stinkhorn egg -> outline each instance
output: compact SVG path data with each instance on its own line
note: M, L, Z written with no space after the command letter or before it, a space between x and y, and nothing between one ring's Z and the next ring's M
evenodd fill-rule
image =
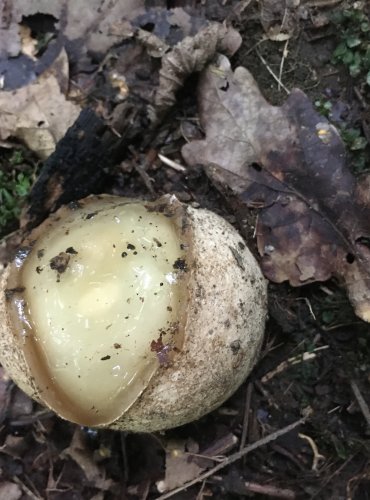
M0 304L0 334L1 362L15 381L25 392L64 418L82 425L141 431L151 431L170 428L193 420L214 409L232 394L248 375L257 357L263 334L266 311L266 284L257 263L237 231L223 219L211 212L183 205L174 196L166 196L153 203L111 196L92 196L80 201L64 206L28 235L3 277Z

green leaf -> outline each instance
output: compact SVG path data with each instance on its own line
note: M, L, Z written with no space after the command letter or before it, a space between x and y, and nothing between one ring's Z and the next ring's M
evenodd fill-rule
M345 43L343 42L341 42L336 48L334 51L333 55L335 58L342 59L343 55L347 53L348 51L348 49Z
M335 314L334 312L329 310L326 310L322 312L322 320L325 324L329 324L333 322L335 318Z
M31 186L29 179L24 176L25 175L21 173L17 175L17 179L18 183L15 187L15 191L17 195L21 197L25 197L28 193Z
M367 73L366 80L367 85L369 85L370 87L370 71Z
M363 66L370 69L370 43L365 52L365 53L362 58Z
M9 160L10 164L15 166L21 164L23 161L23 152L20 150L15 150L11 156Z
M346 39L346 43L349 48L357 47L357 46L361 45L361 39L356 35L351 35Z
M361 150L365 149L368 143L365 137L357 137L353 142L350 147L350 149L354 151Z
M341 24L343 23L345 18L342 10L338 10L331 15L331 19L334 24Z
M349 71L351 76L353 77L357 77L361 72L361 67L356 63L349 65Z
M354 59L354 55L352 51L348 50L342 57L342 62L347 65L350 65Z

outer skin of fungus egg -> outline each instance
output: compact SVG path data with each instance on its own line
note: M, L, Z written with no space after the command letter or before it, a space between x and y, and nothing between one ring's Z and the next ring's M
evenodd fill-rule
M35 354L42 351L28 348L29 337L36 336L36 326L43 322L27 316L32 309L32 296L23 285L27 275L22 269L36 252L47 231L53 231L71 217L72 207L63 207L29 235L14 261L3 274L0 302L0 338L1 362L15 382L28 394L63 417L79 424L123 430L150 432L171 428L194 420L218 407L241 385L255 364L263 337L267 310L266 301L266 282L256 261L238 232L222 218L212 212L183 205L174 197L166 196L153 203L108 196L83 199L75 207L75 216L97 213L105 217L104 204L109 205L109 214L120 219L125 204L131 209L136 204L146 208L149 217L165 217L172 224L179 241L179 253L171 265L173 272L168 274L164 258L162 265L167 277L171 275L163 303L171 314L179 316L175 322L170 315L159 335L144 341L138 352L148 365L144 368L133 366L129 382L121 392L115 387L112 407L103 414L92 417L78 409L78 396L68 393L69 378L62 392L57 382L48 384L48 379L57 379L57 372L50 374L46 368L40 372ZM119 298L119 283L89 284L88 290L78 296L77 317L83 317L89 331L89 318L102 316L107 324L101 331L102 339L108 338L110 321L100 301L108 294ZM78 256L77 244L62 250L49 264L56 276L62 271L54 286L59 287L69 272L78 287L78 270L83 268L82 254L88 255L90 246L86 243ZM96 376L86 388L93 393L86 396L87 405L94 401L94 386L100 382ZM149 308L148 329L154 325L153 310ZM98 352L99 362L110 362L111 352L105 357ZM121 255L136 251L130 247L122 250ZM151 239L162 245L158 237L149 232ZM109 256L105 248L102 252L102 261ZM44 324L53 324L53 317L48 317ZM48 360L52 353L46 351L43 359ZM73 358L74 370L79 363L78 358ZM91 300L103 308L91 307ZM114 340L114 347L121 346L121 341ZM128 308L126 296L122 306ZM73 232L63 227L72 238ZM177 326L169 331L168 324ZM93 262L97 251L94 245ZM91 363L97 362L91 354ZM147 265L145 260L139 271ZM125 333L122 329L122 346ZM123 309L123 321L127 312ZM137 324L131 327L134 333ZM59 343L62 336L54 340ZM82 370L89 371L83 364ZM60 294L54 302L60 301Z

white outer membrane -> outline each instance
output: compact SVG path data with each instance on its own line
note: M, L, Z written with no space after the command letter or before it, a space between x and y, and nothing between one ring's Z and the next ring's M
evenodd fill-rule
M61 393L65 393L76 407L75 411L97 422L117 417L135 401L159 366L158 356L150 345L160 338L160 332L166 332L162 338L163 344L175 342L171 329L178 317L180 296L177 272L174 266L175 261L183 256L174 222L162 214L148 211L139 202L109 207L86 219L87 209L74 211L70 216L54 225L52 230L38 239L23 267L22 272L28 318L32 325L34 340L46 363L48 373ZM69 261L64 272L59 273L50 267L50 260L65 250ZM96 211L99 206L88 207ZM108 203L101 201L101 207Z

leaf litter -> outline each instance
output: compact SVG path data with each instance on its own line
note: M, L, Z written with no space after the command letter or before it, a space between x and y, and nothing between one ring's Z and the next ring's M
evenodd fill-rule
M10 138L16 138L24 142L28 148L45 160L55 149L56 144L65 134L67 130L75 121L80 111L80 107L67 99L63 91L63 83L68 77L68 61L66 52L63 48L59 55L48 69L34 82L16 90L0 92L0 138L4 141Z
M366 321L370 321L370 193L367 180L356 180L347 166L344 145L336 129L322 116L318 114L305 94L298 90L293 91L281 107L272 106L263 97L254 79L247 69L239 67L233 72L227 57L220 56L217 63L209 66L201 76L198 93L200 119L205 132L205 139L191 142L183 147L182 153L189 165L205 164L210 177L222 185L227 185L246 207L259 208L256 232L258 249L264 274L269 280L280 283L286 280L293 286L300 286L317 281L325 281L334 276L343 279L356 314Z

